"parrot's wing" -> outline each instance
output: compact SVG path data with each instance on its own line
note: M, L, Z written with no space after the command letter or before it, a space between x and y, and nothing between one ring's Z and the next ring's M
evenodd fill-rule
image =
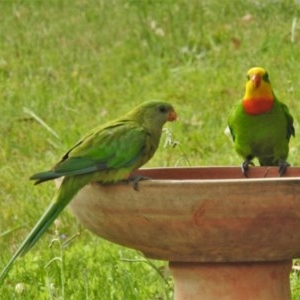
M227 133L229 131L230 134L234 143L235 140L235 136L233 130L231 126L228 126L225 130Z
M121 121L104 128L96 129L88 134L69 151L65 154L63 158L51 171L39 173L32 176L31 179L35 180L39 183L48 180L64 176L80 175L95 172L102 170L125 168L129 168L143 158L145 154L152 150L149 140L151 136L144 128L131 121Z
M94 171L108 169L115 169L132 166L144 153L146 145L146 139L149 137L145 129L130 122L123 122L106 128L99 132L95 131L91 136L86 139L70 152L68 154L67 158L55 167L55 171L74 171L84 169L89 170L89 168L94 168Z
M295 136L295 129L293 125L293 118L289 111L288 107L284 103L280 102L280 104L287 120L287 136L288 140L289 140L291 136Z
M232 126L233 122L233 118L235 113L235 109L231 114L228 119L228 124L225 130L225 133L226 135L229 134L231 135L233 141L235 141L235 137Z

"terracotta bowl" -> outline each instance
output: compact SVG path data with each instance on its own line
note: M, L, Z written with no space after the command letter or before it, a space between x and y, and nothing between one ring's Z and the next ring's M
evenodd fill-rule
M191 168L162 168L140 169L137 173L153 178L139 183L139 191L134 190L131 184L121 183L110 185L91 184L82 189L70 204L71 211L86 228L99 236L115 243L142 251L147 257L171 261L192 262L250 262L285 260L300 257L300 167L289 167L284 177L278 177L278 167L252 167L247 178L243 176L239 167L193 167Z

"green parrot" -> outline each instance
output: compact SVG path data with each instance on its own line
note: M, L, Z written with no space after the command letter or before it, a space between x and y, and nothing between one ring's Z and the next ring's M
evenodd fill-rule
M60 187L53 201L41 217L10 260L3 270L0 276L0 283L4 280L14 262L18 257L26 254L39 239L78 192L78 191L91 182L108 183L114 183L124 180L134 180L134 187L137 188L137 183L139 178L132 178L131 173L149 161L157 149L160 139L163 125L168 121L174 121L177 117L173 106L165 102L153 100L141 104L129 112L124 116L96 128L87 133L82 139L63 156L62 160L55 165L51 170L33 175L30 179L35 180L35 184L61 177L64 177Z
M228 122L229 129L234 142L234 147L236 151L244 160L242 164L242 172L246 177L249 165L253 165L252 160L257 157L261 166L279 166L279 175L282 176L289 165L286 160L289 152L289 145L290 137L295 135L295 130L293 124L293 118L289 111L288 107L277 99L272 89L267 71L260 67L255 67L248 70L244 97L237 105L229 117Z

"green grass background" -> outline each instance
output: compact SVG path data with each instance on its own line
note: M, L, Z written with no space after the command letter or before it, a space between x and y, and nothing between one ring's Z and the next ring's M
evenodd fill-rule
M179 142L181 147L163 148L163 141L156 155L146 166L227 165L240 165L241 159L234 153L230 139L223 134L231 107L243 96L246 70L254 66L262 66L268 70L276 95L288 105L294 117L296 133L300 132L299 127L300 71L300 0L270 0L266 1L212 0L110 0L3 0L0 4L0 188L0 266L4 266L21 241L48 205L55 191L52 183L34 187L28 179L33 173L50 168L86 131L114 117L121 115L140 102L151 99L163 99L173 103L179 115L178 122L167 125ZM80 226L69 212L65 210L59 220L30 252L15 264L0 292L2 299L172 299L172 284L165 262L147 260L138 252L118 246L96 237ZM299 137L291 140L289 162L293 165L300 165ZM300 282L297 271L291 274L293 299L300 299Z

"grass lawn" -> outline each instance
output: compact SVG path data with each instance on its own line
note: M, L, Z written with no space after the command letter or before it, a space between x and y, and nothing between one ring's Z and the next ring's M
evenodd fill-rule
M18 246L48 205L55 192L54 184L48 183L35 187L28 179L31 174L50 168L88 130L127 111L141 101L152 99L162 99L173 103L180 117L177 123L166 124L180 143L180 148L163 148L163 141L155 156L146 166L227 165L240 165L241 160L234 151L230 140L223 134L231 107L243 96L246 70L254 66L262 66L268 70L276 95L289 106L295 120L296 138L291 140L289 161L293 166L300 163L299 143L300 91L300 1L270 0L265 1L213 0L110 0L7 0L0 3L0 132L1 136L0 157L0 202L0 268L5 265ZM74 217L66 210L52 227L26 256L16 262L0 291L2 299L130 299L145 300L172 299L172 283L165 262L148 260L140 253L108 242L93 235L79 225ZM293 300L300 299L300 275L295 271L291 275Z

